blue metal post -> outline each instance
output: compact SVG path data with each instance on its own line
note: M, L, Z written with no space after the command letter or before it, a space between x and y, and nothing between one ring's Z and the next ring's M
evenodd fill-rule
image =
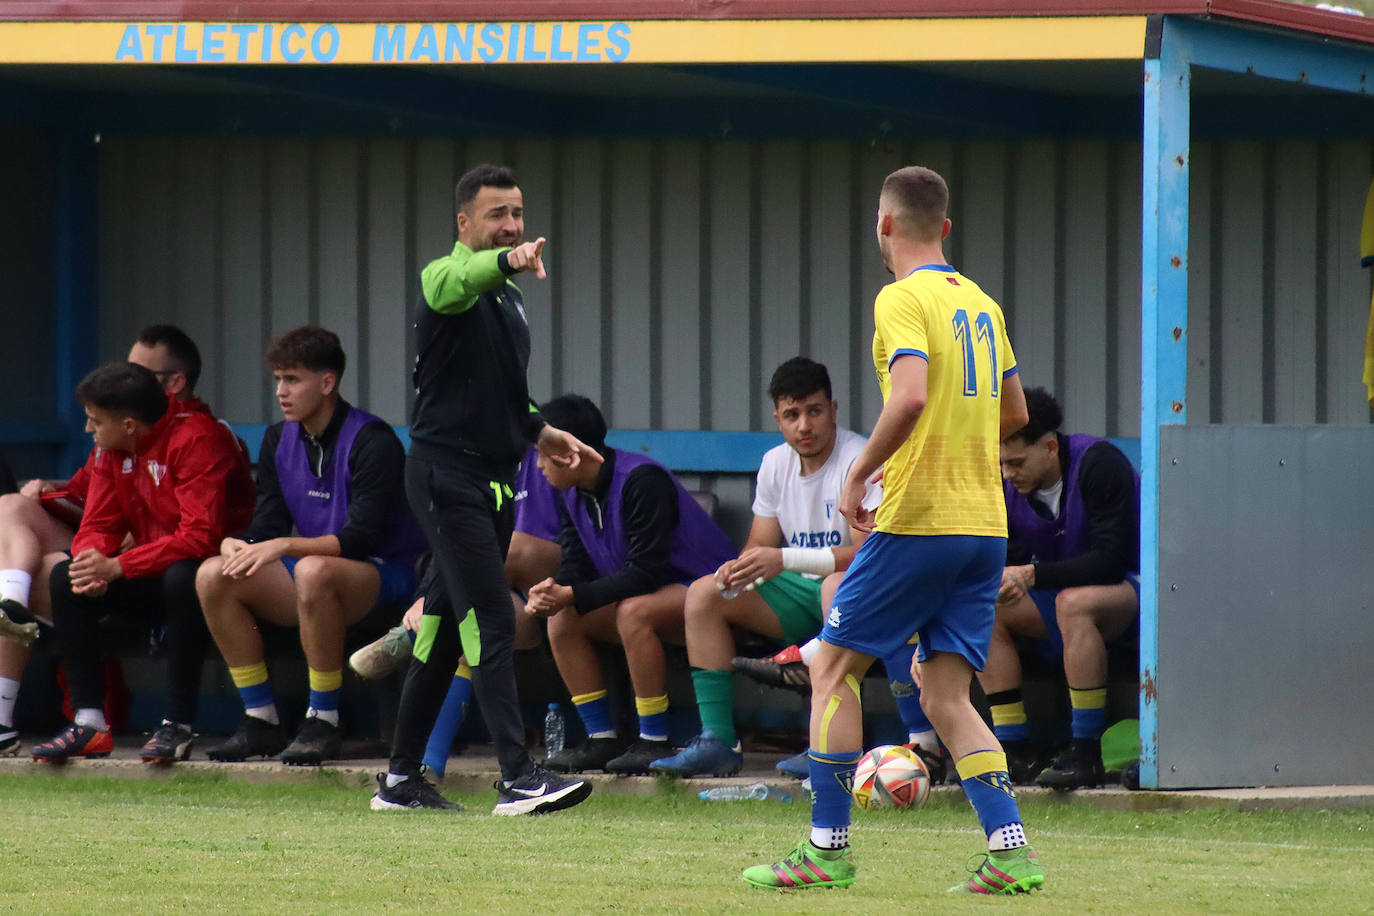
M56 355L56 393L55 416L66 432L66 443L62 450L60 472L64 475L76 469L85 458L91 443L84 431L84 412L75 402L74 391L81 378L94 366L98 355L97 260L97 139L88 134L66 133L59 139L56 159L54 288Z
M1141 504L1140 699L1141 785L1152 789L1159 786L1157 681L1158 677L1159 535L1160 425L1186 422L1186 366L1190 89L1190 67L1173 35L1171 19L1164 20L1158 57L1147 58L1144 64L1143 149L1141 466L1142 472Z

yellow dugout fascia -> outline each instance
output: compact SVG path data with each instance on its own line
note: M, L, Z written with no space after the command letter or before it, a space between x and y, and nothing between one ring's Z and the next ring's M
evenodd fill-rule
M1090 17L822 20L762 20L430 23L0 22L0 64L208 64L225 65L634 63L651 64L750 63L860 63L944 61L1142 60L1147 19L1141 15Z

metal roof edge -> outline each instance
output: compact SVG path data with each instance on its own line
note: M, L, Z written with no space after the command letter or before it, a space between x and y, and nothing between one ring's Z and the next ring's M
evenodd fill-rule
M1220 18L1235 19L1275 26L1298 31L1374 45L1374 17L1366 17L1325 10L1286 0L1208 0L1209 14Z

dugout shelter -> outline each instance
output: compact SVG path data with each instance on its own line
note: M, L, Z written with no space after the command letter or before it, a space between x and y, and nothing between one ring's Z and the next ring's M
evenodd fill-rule
M203 347L207 368L199 393L248 433L276 417L261 354L271 336L310 320L339 331L351 360L344 395L400 425L405 423L417 268L452 246L452 181L470 163L501 159L520 171L530 233L549 236L550 281L524 283L536 355L530 383L538 398L575 390L598 400L616 429L612 444L646 450L721 498L726 524L741 527L758 458L776 439L764 390L773 365L800 351L829 365L847 425L867 430L880 407L868 359L872 296L885 280L872 238L873 203L883 174L915 161L940 169L953 186L951 260L1004 304L1027 385L1046 385L1066 402L1068 427L1121 439L1143 471L1141 695L1142 783L1151 788L1360 782L1374 749L1374 719L1363 697L1374 639L1374 593L1362 572L1374 526L1374 431L1359 374L1370 284L1357 258L1360 211L1374 166L1374 20L1269 0L903 2L899 0L510 0L493 22L489 4L466 1L11 0L0 4L0 177L7 206L0 247L4 341L0 443L20 472L64 477L88 450L71 390L96 361L121 357L137 328L156 320L182 324Z

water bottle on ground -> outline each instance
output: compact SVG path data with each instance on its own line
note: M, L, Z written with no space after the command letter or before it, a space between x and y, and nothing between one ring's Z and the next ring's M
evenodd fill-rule
M544 741L546 749L546 759L558 753L563 749L565 740L565 723L560 703L549 703L544 725Z
M761 781L750 785L724 785L699 792L700 799L704 801L737 800L773 800L781 802L789 802L793 801L791 793Z

